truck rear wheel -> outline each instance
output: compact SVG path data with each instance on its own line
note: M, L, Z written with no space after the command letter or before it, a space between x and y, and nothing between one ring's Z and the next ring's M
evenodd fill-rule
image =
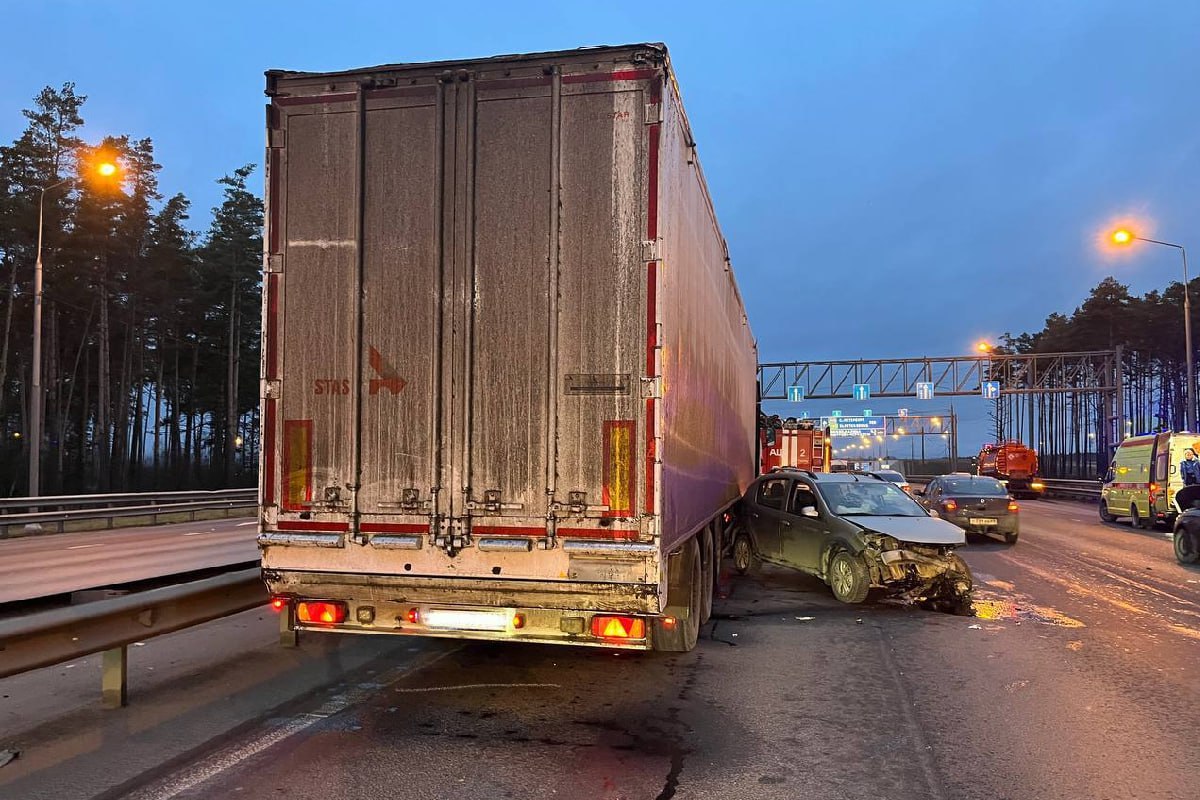
M701 608L700 625L706 623L711 617L714 589L713 572L714 552L712 524L710 524L699 534L701 558Z
M676 566L683 571L678 584L668 575L668 604L664 613L654 621L652 644L654 650L662 652L690 652L697 644L699 633L703 590L702 586L703 572L697 537L693 537L681 549L677 557L668 559L668 570ZM676 605L676 593L682 596L686 605L682 607Z

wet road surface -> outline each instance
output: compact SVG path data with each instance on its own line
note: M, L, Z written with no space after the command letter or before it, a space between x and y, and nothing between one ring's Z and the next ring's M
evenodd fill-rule
M1025 503L1021 541L1014 546L974 539L964 554L976 575L980 616L956 617L889 604L839 605L821 583L780 569L762 568L745 577L727 576L714 615L694 653L671 656L563 648L358 637L353 644L361 655L324 684L211 737L163 751L163 765L76 788L80 794L45 794L45 773L90 780L110 743L27 775L9 787L31 798L55 796L159 798L274 797L303 798L989 798L1166 798L1195 799L1200 768L1200 571L1176 565L1167 536L1099 522L1090 506L1046 501ZM271 673L284 652L266 647L237 661L237 675L254 664ZM341 650L315 634L301 648L315 666ZM137 713L133 706L105 719L110 728ZM153 702L168 703L171 687L163 687ZM196 705L221 702L211 690ZM142 725L137 737L153 737L155 727ZM164 713L158 724L167 729L176 720Z

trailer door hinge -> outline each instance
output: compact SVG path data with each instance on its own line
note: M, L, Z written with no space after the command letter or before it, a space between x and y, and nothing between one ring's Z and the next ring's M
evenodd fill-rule
M661 377L641 377L643 390L642 399L657 399L662 397L662 386Z
M642 243L642 260L645 262L658 261L658 253L657 240L644 240Z
M662 107L661 103L648 104L645 105L645 124L649 125L654 124L662 123Z
M269 140L268 147L274 149L281 149L286 147L286 129L278 128L273 128L269 130Z

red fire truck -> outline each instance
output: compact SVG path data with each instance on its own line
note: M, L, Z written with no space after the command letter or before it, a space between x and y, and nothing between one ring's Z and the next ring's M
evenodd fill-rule
M1037 452L1016 439L996 444L985 444L978 455L978 475L994 477L1005 483L1012 494L1017 495L1022 494L1033 497L1041 496L1045 488L1039 476L1039 466Z
M807 470L825 472L831 471L831 458L832 454L829 431L818 426L813 420L790 418L782 419L778 416L762 416L759 425L760 451L760 472L766 473L780 467L790 467Z

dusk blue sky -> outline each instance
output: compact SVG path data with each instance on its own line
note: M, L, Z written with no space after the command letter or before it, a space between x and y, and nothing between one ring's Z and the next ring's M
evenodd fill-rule
M153 138L162 167L160 189L192 198L194 227L202 230L221 193L214 180L244 163L261 163L265 69L319 70L641 41L664 41L671 51L702 161L764 360L922 356L966 352L977 338L1039 329L1048 313L1071 311L1099 279L1112 273L1140 293L1179 277L1178 253L1147 245L1117 257L1098 248L1097 235L1112 220L1136 217L1158 237L1200 249L1200 112L1195 81L1200 69L1200 2L1094 0L916 0L767 3L514 3L204 2L4 1L0 6L8 34L0 60L0 140L11 141L24 126L20 112L43 85L73 81L86 96L87 139L122 133ZM964 452L986 437L984 402L963 399ZM945 400L908 407L945 410ZM877 401L876 414L898 406ZM814 415L832 406L809 403Z

